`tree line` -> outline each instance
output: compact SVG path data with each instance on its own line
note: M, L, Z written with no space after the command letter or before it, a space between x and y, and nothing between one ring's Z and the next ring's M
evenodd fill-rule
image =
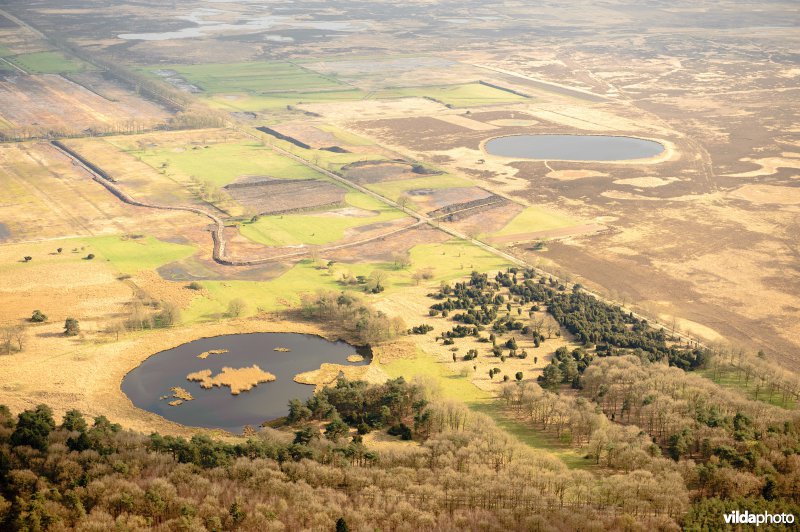
M306 422L287 431L264 429L244 440L229 443L198 434L190 439L154 434L149 437L128 431L102 417L89 421L78 411L69 411L58 424L51 410L44 404L13 417L6 407L0 407L0 528L12 530L151 528L229 530L333 530L336 526L354 529L467 529L498 530L531 529L575 529L590 521L609 530L633 525L649 529L675 529L684 507L680 495L658 475L639 473L598 478L584 471L571 471L553 457L520 445L487 417L470 411L462 404L433 401L424 406L430 413L426 434L410 447L369 450L353 430L334 438L323 427ZM391 416L404 417L424 391L410 384L398 381L379 387L342 382L325 397L347 419L357 420L361 414L347 407L365 403L372 414L388 408Z

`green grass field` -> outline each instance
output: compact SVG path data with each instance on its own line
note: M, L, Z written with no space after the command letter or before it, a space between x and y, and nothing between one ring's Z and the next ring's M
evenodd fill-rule
M345 216L329 213L279 215L261 217L258 221L244 224L240 227L240 233L248 239L270 246L285 246L305 244L320 245L331 243L342 239L346 230L350 228L393 220L407 215L359 192L351 192L346 195L346 201L349 205L374 212L374 215L365 217Z
M793 409L797 406L795 401L789 397L785 403L780 391L776 390L770 399L768 386L761 387L756 397L756 381L754 377L751 377L747 386L745 384L745 377L743 373L738 375L733 367L726 367L717 372L712 369L699 370L697 373L706 378L725 388L740 392L746 397L752 400L758 400L776 406L789 409Z
M192 246L165 242L149 236L134 239L117 236L102 236L75 240L85 246L85 253L94 253L96 256L95 260L108 260L120 273L133 274L139 271L148 270L153 270L165 264L186 258L194 254L197 250ZM70 241L65 241L65 249L70 247Z
M258 143L252 142L237 142L214 144L196 149L189 146L185 147L167 146L150 149L128 151L133 155L154 168L160 169L166 163L165 170L187 179L193 176L202 181L208 180L221 187L244 175L263 175L278 178L292 179L309 178L322 178L321 174Z
M438 189L470 187L474 184L465 179L447 174L433 175L410 179L396 180L374 183L366 185L366 187L381 195L389 198L395 200L401 195L411 190L424 189Z
M539 208L539 207L532 206L527 208L513 219L502 229L493 236L501 236L523 234L538 231L543 231L557 229L576 225L575 221L566 216Z
M470 382L470 376L464 377L451 371L446 364L437 362L433 357L418 350L416 358L395 360L380 366L391 378L403 377L410 381L417 375L434 377L437 381L442 398L463 402L471 409L492 417L499 426L514 436L522 443L551 453L560 459L570 468L590 468L593 464L574 449L560 442L552 435L539 432L503 412L497 400L488 392L480 389Z
M90 69L90 65L75 59L68 58L60 52L35 52L37 53L23 54L6 58L28 72L36 74L64 74L80 72Z
M295 91L279 93L258 94L238 93L223 93L211 95L204 98L211 107L228 110L256 112L274 110L298 105L304 103L323 103L333 101L362 100L366 94L361 91L349 88L348 90L324 91Z
M231 299L242 298L250 306L248 314L253 314L260 308L266 311L283 310L298 305L302 293L313 293L321 289L341 291L345 290L363 293L363 285L342 285L337 282L345 274L355 277L361 275L367 277L375 271L383 271L385 291L377 295L365 295L366 299L383 297L413 285L412 275L414 271L434 265L432 282L448 281L468 275L472 270L489 271L503 269L509 265L493 255L464 241L455 240L442 243L417 245L410 249L411 266L398 270L393 263L372 262L368 263L337 263L330 269L317 267L307 260L298 263L275 279L267 281L200 281L208 296L195 298L184 314L186 322L198 322L221 319ZM348 200L357 205L363 199L365 208L373 199L357 194Z
M436 281L447 281L469 275L473 270L482 272L504 269L511 265L503 259L463 240L451 240L446 242L431 244L423 244L415 246L409 251L412 265L410 269L414 270L428 267L432 267Z
M232 63L189 65L167 65L147 68L151 73L155 70L167 69L176 71L185 79L211 94L228 93L243 93L262 94L273 91L290 91L297 90L308 92L319 90L341 89L347 86L335 80L291 63L278 61L266 61L262 62Z
M370 161L385 160L386 156L376 153L338 153L325 150L307 149L297 146L287 141L281 140L271 135L264 133L259 133L267 144L280 148L309 162L329 171L339 171L345 166L354 162L361 161Z
M0 57L5 57L11 55L13 55L11 51L8 47L1 44L0 45Z
M476 83L454 85L409 87L394 88L376 92L371 98L378 99L386 99L408 97L427 97L455 107L465 107L506 103L512 103L526 100L525 97L491 87Z
M41 263L88 262L86 258L89 254L94 254L92 261L110 263L111 267L120 273L131 274L146 270L154 270L163 265L192 256L197 251L196 247L162 241L151 236L132 238L119 235L72 238L38 243L30 246L30 252L37 264ZM24 262L12 263L0 265L0 274L5 269L23 267ZM63 248L62 254L56 254L55 249Z
M386 293L408 285L407 273L395 274L391 264L385 263L336 264L331 270L317 267L308 260L298 263L277 278L269 281L200 281L208 296L195 298L190 306L184 313L184 321L189 322L200 322L219 319L224 315L231 300L239 298L247 302L248 307L246 315L252 315L260 309L266 311L278 311L297 306L303 293L313 293L319 290L326 290L363 292L363 285L343 286L337 282L345 271L354 276L361 275L368 276L374 271L378 270L386 272L387 276L385 281Z

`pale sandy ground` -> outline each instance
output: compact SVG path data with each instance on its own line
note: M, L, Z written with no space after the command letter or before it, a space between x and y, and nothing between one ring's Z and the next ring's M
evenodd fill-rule
M526 381L533 381L550 361L556 349L562 346L572 349L579 346L569 338L567 332L562 330L562 338L554 337L547 340L537 349L529 337L522 338L520 334L502 335L503 341L512 336L517 339L518 351L527 350L528 358L507 358L505 363L491 354L491 344L477 342L472 338L457 338L454 346L446 346L440 341L436 341L436 337L449 330L458 323L441 317L430 318L427 314L428 308L436 301L426 296L436 288L432 286L420 286L406 289L401 293L388 295L374 305L386 313L407 316L419 316L418 321L408 325L417 325L425 322L435 328L426 335L411 335L407 340L420 350L434 357L438 362L446 365L448 370L456 374L465 373L474 385L484 390L496 393L503 384L503 376L507 374L512 381L517 371L522 371ZM479 353L478 358L464 362L463 357L469 349L477 349ZM487 376L490 368L500 368L502 372L492 379ZM550 318L543 311L534 315L534 320L544 319L546 324ZM531 322L525 310L522 315L516 318L526 323ZM453 363L451 347L457 347L457 361ZM517 317L515 305L512 309L512 314ZM487 336L491 331L481 333Z

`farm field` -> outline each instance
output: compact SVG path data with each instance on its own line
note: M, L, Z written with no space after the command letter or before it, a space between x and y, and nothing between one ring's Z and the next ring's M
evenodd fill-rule
M355 212L336 210L318 213L264 216L260 217L257 221L243 224L240 228L241 235L254 241L273 246L292 246L301 244L320 245L337 241L342 239L346 230L364 225L376 224L404 217L404 213L380 203L360 193L350 192L345 198L346 204L359 210Z
M66 57L63 53L57 52L38 52L36 53L24 54L7 57L9 61L31 74L67 74L81 72L92 67L78 60Z
M442 86L429 86L394 88L376 92L373 97L379 99L387 98L422 97L433 99L454 107L472 107L499 104L525 102L525 97L481 84L466 84L464 85Z
M527 233L557 229L568 227L576 223L568 217L557 213L533 206L534 207L528 207L515 217L505 227L495 234L496 236L517 235L523 235Z
M8 135L16 134L24 137L49 132L73 132L91 129L116 131L134 127L147 128L163 122L168 114L156 105L130 94L126 94L114 102L59 75L53 74L22 75L15 71L9 71L8 75L0 79L0 114L4 120L12 125L13 129ZM120 94L112 85L109 89L109 94Z
M182 75L185 79L211 94L226 93L252 93L261 94L269 92L282 92L296 90L307 91L317 89L341 88L341 84L333 79L316 73L291 63L271 61L272 62L256 62L233 64L175 65L159 65L157 70L172 70ZM153 72L155 68L151 67L148 71Z
M128 151L130 154L156 169L163 169L183 180L188 180L192 177L210 181L218 186L223 186L242 176L249 175L262 175L280 179L321 178L320 174L303 165L276 153L258 143L241 140L237 142L210 144L204 146L194 145L170 145L158 148Z
M408 179L395 180L369 184L368 188L391 199L396 200L402 195L411 191L427 189L434 190L456 188L466 188L472 186L471 182L461 177L449 175L432 175L428 176Z

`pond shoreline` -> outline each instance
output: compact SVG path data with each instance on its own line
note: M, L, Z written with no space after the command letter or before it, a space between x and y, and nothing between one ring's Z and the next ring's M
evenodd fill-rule
M287 385L294 386L297 381L292 379L296 373L303 373L318 368L317 359L324 363L340 364L345 373L356 377L364 375L375 359L371 353L360 363L348 362L341 351L363 350L346 331L322 328L313 323L259 318L250 318L221 324L202 326L202 333L194 327L172 329L168 340L153 342L152 334L160 336L161 331L151 331L141 334L142 339L147 337L150 341L135 350L139 356L130 359L117 383L117 389L127 406L149 418L157 417L160 424L176 425L196 431L220 431L230 434L239 433L234 427L244 418L249 418L242 425L258 425L272 416L277 409L283 410L293 391L301 398L309 392L286 389ZM240 410L221 395L205 395L195 390L195 403L168 407L157 401L160 394L154 396L152 389L161 387L165 378L174 384L189 385L185 380L185 375L200 365L212 367L221 364L232 366L249 365L258 360L264 369L277 368L292 374L281 376L280 386L262 384L239 396L241 403ZM214 361L186 355L193 348L189 344L203 345L216 340L230 346L233 353L222 355ZM286 359L270 358L284 353L273 353L271 341L297 341L308 349ZM250 419L256 411L257 400L264 405L264 419ZM294 335L298 338L271 339L272 334ZM330 343L330 348L318 347L313 338ZM153 362L153 357L163 354L169 358ZM204 400L209 411L199 409ZM280 407L274 398L274 394L281 397ZM212 428L217 423L225 428ZM231 418L225 415L227 408ZM224 425L230 419L231 426Z
M634 134L618 134L588 133L516 133L495 136L482 140L479 145L479 150L487 156L503 161L555 161L567 163L622 164L655 164L673 159L676 155L674 144L666 140L647 137ZM514 138L512 137L595 137L613 139L628 139L651 142L659 145L663 148L658 154L639 157L613 159L577 159L553 157L549 158L504 155L493 153L487 148L487 144L498 139Z

